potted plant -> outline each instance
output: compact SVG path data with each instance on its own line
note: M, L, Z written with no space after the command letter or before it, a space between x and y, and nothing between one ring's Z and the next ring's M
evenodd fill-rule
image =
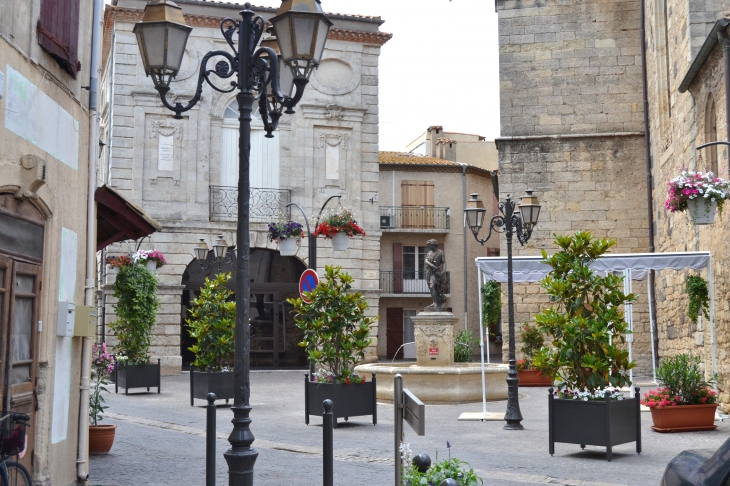
M447 439L447 448L449 452L449 458L439 461L437 450L435 462L432 464L430 457L426 454L420 454L413 456L409 444L401 442L399 448L403 467L401 473L403 486L439 486L443 484L454 484L460 486L478 486L484 484L483 480L478 476L468 463L451 457L451 444ZM448 483L447 480L454 480Z
M609 274L602 278L590 268L590 264L615 245L615 240L593 239L589 232L579 232L572 236L555 236L555 243L561 250L550 256L543 250L543 261L553 269L539 284L549 295L553 306L543 310L535 317L539 329L552 345L536 352L533 359L534 366L545 375L556 377L559 382L557 398L549 388L549 453L554 454L554 442L578 444L583 448L587 445L605 446L608 461L612 459L612 446L635 441L638 453L641 449L640 434L640 406L638 397L627 398L606 388L620 389L631 384L627 372L636 365L629 360L626 348L626 335L630 332L622 311L624 302L634 302L636 295L623 293L623 277Z
M327 239L332 239L332 243L334 251L343 251L347 249L350 238L356 236L365 236L366 234L362 227L360 227L354 218L354 214L351 209L339 207L330 211L318 225L313 233L314 237L323 236Z
M534 368L533 363L534 354L544 346L544 338L538 327L525 323L522 328L520 335L522 343L521 352L523 353L524 359L516 361L516 365L518 373L519 386L549 386L553 384L552 376L542 374L540 371Z
M689 298L689 303L687 313L694 325L697 325L698 319L701 312L705 318L709 319L709 295L708 284L706 280L700 276L695 275L691 275L686 278L685 290Z
M157 295L157 281L153 274L144 266L139 264L121 266L114 284L114 296L118 299L115 308L118 319L108 326L115 333L118 343L115 347L118 362L115 368L115 393L120 386L124 388L127 395L130 388L146 387L148 392L150 387L157 387L160 393L160 360L155 364L150 364L149 349L159 301Z
M132 260L134 263L144 265L149 271L154 273L157 269L167 264L164 255L159 251L155 249L153 250L139 250L132 256Z
M497 342L501 341L500 337L496 332L496 327L501 317L501 300L502 294L500 284L495 281L487 281L480 289L482 300L482 325L487 328L489 338Z
M277 242L282 256L295 256L300 240L304 235L302 224L292 221L285 222L268 223L268 240Z
M102 413L108 408L102 395L103 392L108 392L106 387L111 383L106 379L115 368L115 358L107 352L106 342L100 345L94 344L92 350L92 359L91 382L89 401L89 454L107 454L114 443L116 425L100 425L99 422L103 420Z
M715 211L721 213L726 199L730 198L730 185L727 180L715 177L712 172L705 173L694 171L683 170L680 175L668 182L668 195L665 205L666 209L671 212L679 212L688 211L693 222L698 225L710 224L714 222Z
M195 398L206 399L208 393L215 393L217 398L228 400L234 398L233 371L235 348L234 336L236 313L236 303L230 300L233 294L226 286L232 277L230 273L220 273L212 280L206 279L199 296L191 302L190 318L185 321L195 342L189 349L195 354L195 360L191 363L190 378L190 402L192 407Z
M310 377L305 373L305 423L309 424L309 415L321 415L323 401L328 398L334 402L333 412L335 428L339 417L347 419L354 416L373 415L373 424L377 423L375 373L369 383L366 378L355 374L354 369L364 358L364 350L371 344L370 327L378 318L366 316L368 305L362 293L351 291L353 278L339 267L325 266L325 278L311 291L304 294L311 303L306 303L301 298L287 300L294 306L296 326L304 332L300 346L306 349L309 359L319 370Z
M662 388L645 393L641 403L650 408L653 422L652 429L658 432L675 432L713 430L717 428L714 422L717 405L717 393L711 388L716 379L706 380L701 365L701 360L699 356L692 357L687 354L680 354L676 356L664 358L660 367L656 370L657 379Z
M454 344L454 362L460 363L461 362L472 362L474 354L479 345L479 340L475 338L470 330L464 329L457 334Z

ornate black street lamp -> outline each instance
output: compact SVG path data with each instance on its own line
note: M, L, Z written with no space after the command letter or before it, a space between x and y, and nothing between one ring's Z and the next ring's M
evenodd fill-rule
M235 338L233 429L229 437L231 447L224 455L229 467L229 486L248 486L253 484L253 467L258 454L251 446L254 438L249 426L251 419L249 371L250 334L249 321L250 282L249 269L250 239L249 235L251 116L254 102L258 100L259 110L268 138L272 137L282 113L291 113L301 98L311 72L318 67L332 22L325 16L319 0L283 0L277 14L270 19L281 53L281 64L277 52L272 47L258 46L266 28L266 21L252 11L250 2L245 4L238 21L227 17L220 22L220 29L232 52L225 50L210 51L202 58L195 95L186 105L176 102L173 106L167 99L171 82L178 74L191 28L186 25L180 7L169 0L155 0L147 4L143 20L134 26L146 74L152 78L164 106L175 113L174 118L179 119L200 100L204 80L216 91L228 93L236 90L240 116L237 251L235 298L238 311L236 315ZM230 81L226 89L219 88L211 80L211 75ZM281 89L281 80L292 79L293 88L285 94ZM280 69L290 69L291 76L281 76ZM213 69L208 69L208 61L218 58Z
M528 189L515 210L515 203L508 194L505 201L499 204L500 215L492 216L489 226L489 235L484 239L479 239L478 234L483 225L486 209L476 193L472 193L471 197L464 211L466 215L467 223L477 241L482 245L490 239L493 230L497 233L505 233L507 240L508 274L509 351L509 368L507 381L508 387L508 401L504 429L511 430L519 430L523 429L518 396L518 382L515 355L515 331L512 257L512 236L515 235L522 246L528 241L537 223L541 207L536 196L532 194L533 190Z
M203 271L207 271L214 264L218 265L219 273L224 265L236 267L236 257L235 248L229 247L222 234L219 235L213 246L213 252L211 253L207 244L202 237L194 249L195 257Z

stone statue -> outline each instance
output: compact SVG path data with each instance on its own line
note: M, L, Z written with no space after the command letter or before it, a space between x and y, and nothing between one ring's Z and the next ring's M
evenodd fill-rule
M444 269L445 259L444 252L438 248L438 241L431 239L426 243L429 249L424 264L424 269L426 276L433 303L425 309L435 311L443 310L445 299L445 273Z

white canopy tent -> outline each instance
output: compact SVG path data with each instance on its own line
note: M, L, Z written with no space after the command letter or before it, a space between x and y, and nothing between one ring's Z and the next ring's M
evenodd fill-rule
M710 336L712 359L712 372L716 373L716 359L714 317L714 295L710 252L678 252L676 253L642 253L605 255L592 263L591 267L600 272L622 272L625 277L625 293L631 293L633 280L645 280L648 271L668 269L679 270L690 268L697 270L707 268L708 289L710 297ZM538 282L551 271L551 267L542 262L542 256L513 256L513 283ZM507 257L481 257L475 259L478 270L479 288L490 280L502 283L508 282ZM486 414L486 394L484 374L484 347L486 330L480 333L483 394L483 407ZM633 305L627 303L625 311L626 319L632 331L633 329ZM653 344L655 323L651 321L652 363L654 381L656 381L655 357ZM631 360L633 335L628 335L629 355ZM480 323L482 320L482 297L479 291ZM487 345L487 362L489 362L489 350ZM653 314L650 307L650 319ZM648 303L651 307L651 298Z

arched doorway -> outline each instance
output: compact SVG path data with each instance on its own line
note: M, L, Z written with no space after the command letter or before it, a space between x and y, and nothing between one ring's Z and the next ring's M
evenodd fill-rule
M251 342L250 360L252 368L305 368L307 364L306 352L296 344L302 339L302 333L295 325L292 313L292 306L285 301L289 298L298 297L298 281L306 266L295 257L283 257L276 251L254 248L250 255L251 294L250 298ZM181 354L184 367L189 365L194 358L188 349L192 344L185 322L190 302L198 296L200 287L204 284L205 278L220 273L230 272L233 276L228 285L231 290L235 292L235 272L233 266L223 264L219 270L217 265L213 265L207 271L203 271L195 259L188 266L183 274L182 283L185 287L182 297L181 342Z

